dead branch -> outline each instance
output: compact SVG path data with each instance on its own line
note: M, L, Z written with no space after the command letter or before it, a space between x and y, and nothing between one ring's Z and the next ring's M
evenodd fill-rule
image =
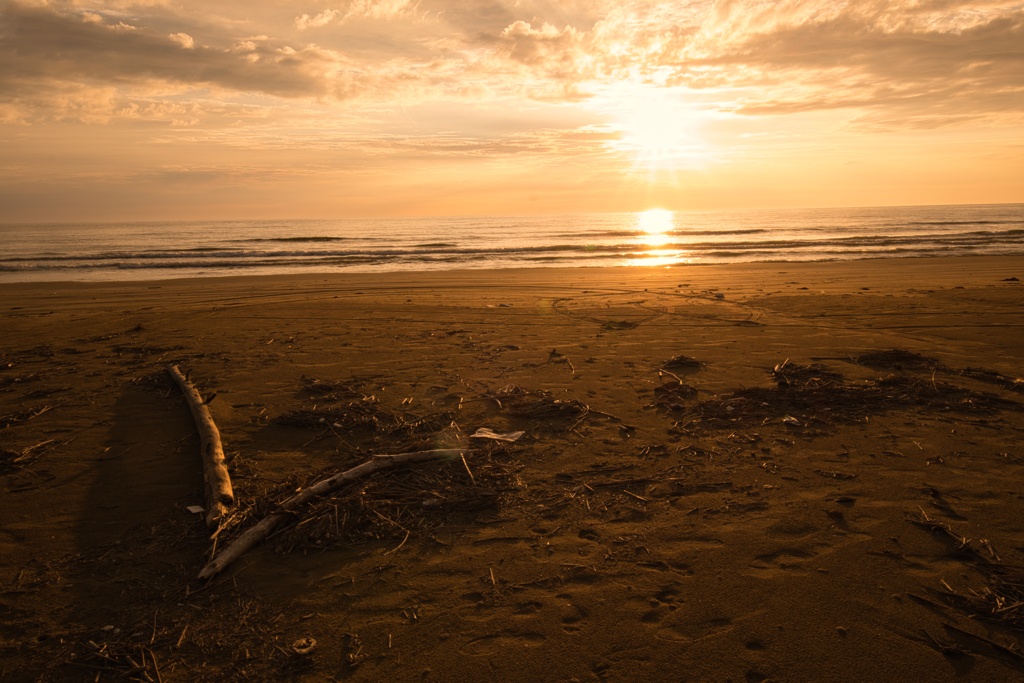
M229 474L227 469L219 432L207 407L206 403L195 388L173 363L167 367L168 372L181 389L191 410L198 431L200 435L206 493L207 511L207 526L214 526L226 515L228 507L234 505L234 494Z
M399 454L375 455L368 461L348 470L344 471L322 480L311 486L298 492L281 503L276 510L239 536L208 563L199 574L200 579L210 579L247 551L269 536L282 523L287 519L289 512L352 481L399 464L446 458L455 458L464 457L465 450L459 449L437 449Z

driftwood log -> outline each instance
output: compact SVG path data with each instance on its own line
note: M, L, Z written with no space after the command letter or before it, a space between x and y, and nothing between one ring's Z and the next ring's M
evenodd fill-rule
M201 441L207 513L206 520L208 526L216 526L225 515L228 508L234 504L234 494L229 474L225 462L225 458L219 433L205 402L195 388L175 365L169 365L166 370L180 387L191 410Z
M437 449L389 455L375 455L368 461L357 466L322 480L305 489L301 490L278 505L275 512L268 515L255 525L244 532L228 545L207 564L198 575L200 579L209 579L219 573L240 556L266 538L289 517L289 513L306 503L330 492L349 482L369 475L375 472L401 464L447 458L461 458L467 451L460 449Z

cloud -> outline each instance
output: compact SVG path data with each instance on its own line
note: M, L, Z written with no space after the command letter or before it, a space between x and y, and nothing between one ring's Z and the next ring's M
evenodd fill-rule
M798 0L767 3L756 0L722 0L717 3L632 1L619 3L597 18L583 11L562 28L541 19L513 21L478 43L494 45L497 55L527 69L529 76L549 86L532 88L549 96L560 91L566 101L583 96L604 84L633 83L717 91L722 111L754 116L846 108L873 111L870 121L896 123L906 116L911 125L940 125L944 116L951 123L1014 116L1024 112L1024 9L1018 4L940 0L868 1L848 4Z
M300 30L304 30L310 28L316 28L324 26L338 20L344 16L340 10L328 9L314 16L308 14L304 14L295 19L295 25Z
M519 20L506 27L501 34L501 38L508 46L510 56L513 60L534 66L542 66L549 69L552 64L569 64L575 62L580 53L581 41L580 33L570 25L560 29L548 23L544 23L535 29L529 22Z
M1018 117L1024 110L1024 12L999 12L987 17L976 12L943 16L943 22L921 16L929 8L963 3L917 3L901 15L852 11L796 24L779 24L766 31L752 32L728 50L691 61L678 71L678 82L687 83L690 71L705 68L719 72L719 83L766 85L745 100L735 111L748 114L776 114L823 109L845 108L876 110L871 119L896 124L903 118L916 127L925 117L938 126L946 116L950 124L1000 113Z
M172 41L177 43L186 49L194 49L194 39L186 33L180 32L169 34L169 37Z
M938 125L1009 119L1024 112L1024 7L991 0L862 0L858 2L731 0L585 0L497 2L493 0L349 0L296 17L287 7L260 5L242 15L214 15L193 0L36 0L32 3L0 0L0 99L4 120L72 114L77 107L55 105L58 93L86 100L88 87L116 90L119 107L140 93L154 98L162 87L170 96L190 88L218 93L221 98L260 96L291 99L348 100L357 97L395 104L431 100L453 103L526 97L547 102L575 103L618 84L674 87L700 97L713 93L719 111L753 117L848 109L861 125ZM218 5L218 12L231 13L230 5Z
M0 44L0 93L4 99L59 89L65 84L123 87L158 82L199 87L212 87L241 92L262 93L281 97L338 96L344 94L332 85L333 77L346 68L345 60L338 53L311 45L296 49L284 44L267 41L250 41L223 48L196 46L192 36L181 31L168 34L145 28L127 31L114 24L98 22L92 17L8 3L3 12L5 34Z
M346 14L346 18L358 18L362 17L376 19L389 19L412 14L416 11L418 3L407 0L353 0Z
M386 20L415 15L417 10L417 3L409 0L353 0L346 10L334 9L327 9L313 16L305 13L295 19L295 26L300 30L322 27L332 23L341 23L355 19L365 19Z
M54 106L55 94L73 92L73 100L89 100L88 89L114 89L118 95L102 115L91 105L82 109L92 122L111 119L124 104L140 97L180 96L184 88L211 93L227 99L257 95L291 99L347 100L368 95L391 101L404 98L436 97L459 98L479 96L485 92L479 81L466 81L461 77L472 68L459 55L435 53L422 42L371 38L372 48L357 54L312 43L285 40L264 34L253 36L254 29L282 27L242 24L243 32L233 34L232 27L166 13L134 16L131 27L122 18L92 9L72 10L0 0L0 98L5 120L19 121L66 120L78 107ZM393 16L416 9L416 2L355 3L348 10L370 16ZM364 29L353 29L357 37Z

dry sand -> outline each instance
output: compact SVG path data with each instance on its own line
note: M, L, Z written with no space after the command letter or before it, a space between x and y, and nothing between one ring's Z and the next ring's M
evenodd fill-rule
M3 681L151 680L452 681L1004 681L1024 678L1020 569L1024 561L1024 395L1019 378L1024 370L1024 257L995 257L818 264L265 277L135 283L3 285L0 289L0 675ZM465 460L422 464L351 486L296 518L292 525L207 584L195 578L210 550L209 530L185 507L204 503L197 437L187 406L163 369L178 361L207 395L223 438L238 496L237 525L222 531L221 545L296 487L379 454L442 446L474 447ZM527 432L516 444L501 446L466 438L479 427ZM304 637L318 644L307 656L291 650Z

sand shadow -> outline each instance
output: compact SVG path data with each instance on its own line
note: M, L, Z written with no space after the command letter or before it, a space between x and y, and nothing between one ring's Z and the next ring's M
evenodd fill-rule
M187 562L189 550L164 535L195 524L182 507L202 503L203 484L197 437L185 402L162 397L156 389L127 385L113 406L105 449L92 466L92 481L84 497L75 532L75 542L80 561L72 606L77 621L87 628L122 621L133 606L125 594L128 586L141 586L176 563Z
M140 525L163 522L178 505L202 502L202 477L198 443L187 407L181 402L162 398L155 390L128 385L113 406L113 417L105 444L106 450L94 465L95 478L89 488L80 517L82 521L76 535L79 550L83 552L119 539L129 530Z

